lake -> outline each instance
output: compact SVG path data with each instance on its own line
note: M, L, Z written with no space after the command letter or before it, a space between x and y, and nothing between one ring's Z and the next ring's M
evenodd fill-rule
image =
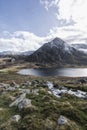
M57 76L72 77L87 77L87 68L37 68L35 69L21 69L18 73L18 74L22 75L26 75L41 76Z

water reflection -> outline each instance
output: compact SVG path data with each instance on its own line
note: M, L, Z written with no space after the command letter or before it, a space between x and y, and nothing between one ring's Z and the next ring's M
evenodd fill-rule
M87 77L87 68L39 68L37 69L23 69L18 72L19 74L23 75L27 75L42 76L59 76L74 77Z

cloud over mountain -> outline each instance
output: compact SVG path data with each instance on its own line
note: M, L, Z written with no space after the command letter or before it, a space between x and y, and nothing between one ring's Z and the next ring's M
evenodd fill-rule
M46 10L50 10L50 8L56 8L55 13L54 11L55 16L60 23L60 25L56 26L54 26L51 30L50 28L50 32L52 35L56 35L55 34L62 38L66 38L66 39L70 38L70 39L74 40L74 36L75 38L78 34L79 38L78 36L77 41L81 42L81 39L84 43L85 42L86 36L85 34L87 33L87 14L86 16L87 8L87 0L40 0L41 4L43 4ZM69 37L72 37L73 35L73 39Z
M38 49L41 45L42 42L42 45L44 41L50 38L48 37L39 37L32 33L25 31L19 31L12 33L14 34L9 34L11 33L5 31L4 33L4 37L0 38L0 51L6 51L4 50L8 51L12 51L10 50L17 51L21 51L19 52L23 51L34 50Z
M31 16L29 20L33 23L32 26L32 31L23 31L20 29L21 31L13 31L13 34L8 28L7 31L3 31L3 33L0 32L0 51L12 51L10 50L17 51L22 51L35 50L39 48L44 43L51 39L56 38L54 37L59 37L68 42L69 43L87 43L87 35L86 37L87 31L87 13L86 15L87 9L87 0L39 0L36 5L35 4L35 7L38 6L36 11L37 11L36 15L34 11L34 16L32 16L29 14ZM44 30L44 33L41 38L41 36L36 36L39 35L36 30L41 30L38 32L42 32L40 31ZM42 21L40 21L41 18L39 16L38 11L39 13L41 9L42 10L41 14L43 14L43 19ZM52 26L51 24L48 30L47 27L49 24L52 19ZM48 18L47 23L46 25L43 21L47 18ZM37 25L39 20L41 24L42 23L43 26ZM30 9L29 7L30 11L32 11L31 7ZM36 23L35 19L38 19ZM42 9L42 7L46 7ZM3 17L7 18L6 16ZM40 29L37 29L38 27ZM30 27L30 22L29 25ZM25 25L27 24L22 24ZM33 14L32 12L31 14ZM37 15L38 13L38 17ZM37 28L35 27L37 26ZM42 29L43 27L44 29ZM26 30L25 28L24 30ZM48 31L48 35L47 33ZM49 15L46 15L47 14ZM34 33L31 33L32 32ZM47 36L44 36L45 35Z

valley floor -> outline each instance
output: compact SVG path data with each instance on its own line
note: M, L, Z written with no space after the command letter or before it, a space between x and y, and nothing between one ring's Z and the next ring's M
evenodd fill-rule
M25 65L25 63L19 63L5 67L2 66L2 68L0 71L0 130L87 130L87 78L80 78L56 77L58 76L52 77L43 77L27 76L19 75L16 73L20 68L27 67L37 67L33 64L29 66L29 63ZM81 93L82 97L75 96ZM70 93L71 92L75 93L75 95ZM84 80L84 83L80 82ZM85 94L85 99L84 97Z

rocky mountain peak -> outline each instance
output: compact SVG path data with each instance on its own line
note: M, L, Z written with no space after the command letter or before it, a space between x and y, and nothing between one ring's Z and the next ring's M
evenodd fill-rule
M61 39L57 37L55 38L51 41L47 43L46 43L38 50L41 51L41 49L47 50L45 49L51 49L60 50L66 52L66 50L69 54L71 49L71 48L69 44L68 44L64 41Z
M74 64L87 64L86 59L87 59L85 54L77 50L67 43L61 39L56 37L56 38L51 41L47 43L46 43L32 54L27 58L29 60L27 61L34 62L48 64L54 64L58 66L61 66L69 64L69 65Z
M64 44L66 42L61 39L57 37L55 38L52 40L54 43L55 44Z

